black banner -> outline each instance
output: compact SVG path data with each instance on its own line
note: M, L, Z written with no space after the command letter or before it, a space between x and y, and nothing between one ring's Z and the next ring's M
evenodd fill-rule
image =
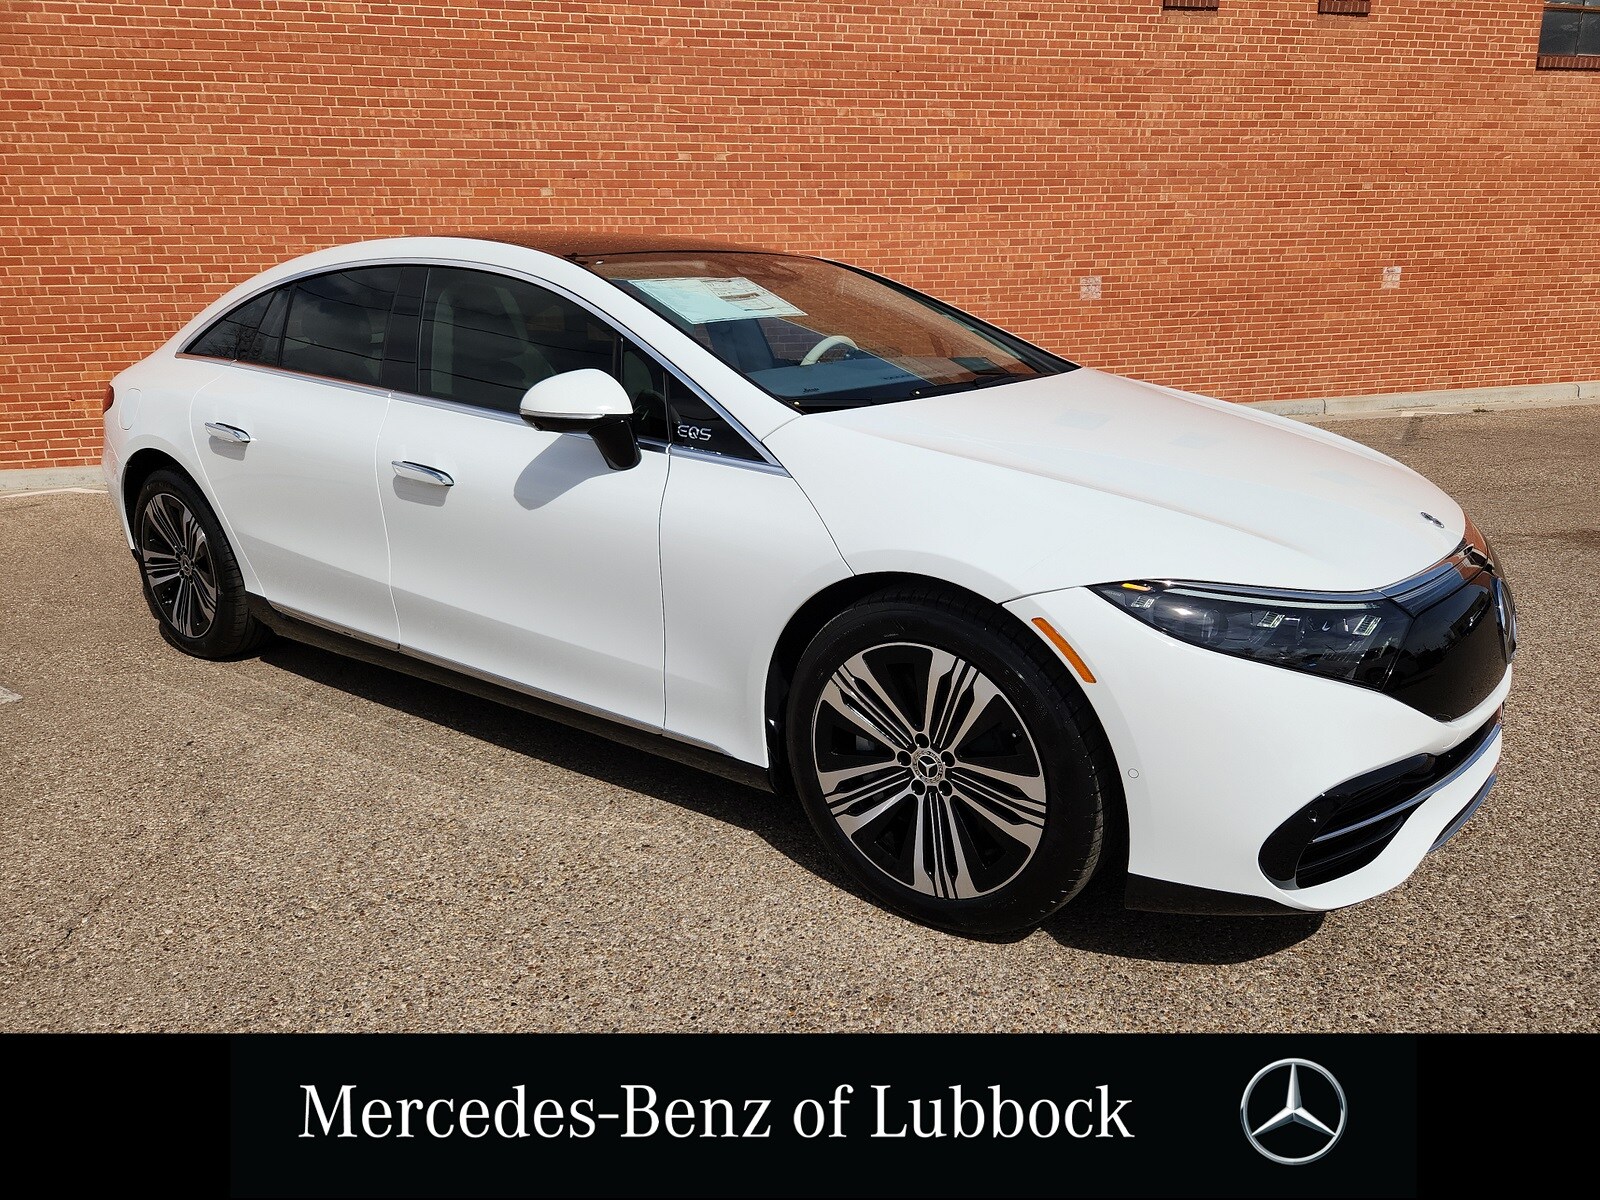
M185 1194L256 1196L1302 1196L1446 1194L1497 1168L1552 1170L1576 1156L1558 1117L1524 1143L1510 1120L1548 1090L1541 1077L1595 1049L1589 1039L1343 1035L903 1035L439 1035L426 1036L10 1037L4 1044L13 1069L12 1147L26 1148L30 1129L76 1132L86 1154L62 1166L75 1190L118 1186L158 1165L164 1189Z

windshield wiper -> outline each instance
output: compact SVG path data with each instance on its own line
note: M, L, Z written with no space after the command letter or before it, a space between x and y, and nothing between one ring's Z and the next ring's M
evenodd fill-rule
M901 398L869 398L830 396L811 399L800 397L783 398L783 403L800 411L830 411L872 406L885 403L890 403Z
M940 384L931 384L912 389L902 396L882 397L821 396L813 398L797 397L784 397L784 403L798 410L806 412L839 410L880 405L956 391L969 390L1002 384L1022 379L1037 378L1038 374L1027 374L1001 370L982 373L972 380Z
M929 385L912 389L906 398L920 398L933 395L965 390L973 390L1005 383L1020 379L1036 377L1031 375L1002 370L995 372L982 372L970 380L944 384Z

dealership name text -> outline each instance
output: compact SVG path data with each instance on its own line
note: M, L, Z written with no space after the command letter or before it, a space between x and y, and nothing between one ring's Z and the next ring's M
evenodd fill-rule
M315 1084L303 1084L304 1116L301 1138L564 1138L585 1139L598 1135L626 1138L771 1138L777 1121L784 1121L800 1138L841 1138L857 1134L886 1139L993 1138L1134 1138L1127 1123L1130 1100L1113 1100L1108 1084L1096 1086L1078 1098L1017 1100L1004 1094L1001 1086L967 1089L957 1083L936 1096L898 1097L892 1085L869 1085L857 1116L857 1088L840 1083L828 1098L804 1098L787 1111L776 1110L771 1099L664 1098L648 1084L622 1084L616 1102L603 1108L595 1098L528 1100L526 1085L515 1085L500 1099L442 1097L430 1099L362 1098L352 1083L326 1093Z

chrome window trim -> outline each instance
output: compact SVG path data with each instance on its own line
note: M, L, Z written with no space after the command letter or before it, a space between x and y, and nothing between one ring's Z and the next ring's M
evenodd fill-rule
M782 467L761 442L704 389L692 380L652 346L630 332L625 332L625 336L642 350L664 371L699 398L729 426L760 457L760 463L783 471ZM748 460L729 459L719 455L719 459L744 463L746 465L760 465ZM668 444L685 451L695 448L677 445L669 440Z
M391 397L396 401L438 409L466 416L479 417L517 425L525 424L519 414L442 398L391 389Z
M307 269L250 292L196 332L195 337L233 311L270 292L308 278L369 267L400 266L438 266L474 270L520 279L567 299L649 354L656 363L702 400L728 424L759 456L762 463L787 473L763 444L712 396L674 364L654 346L610 314L601 312L595 304L552 282L518 268L472 260L413 256L380 258ZM403 392L277 367L179 351L173 353L177 357L273 372L291 377L309 379L380 392L391 397L459 405L462 409L521 420L512 414L408 392ZM748 461L715 456L720 461L756 466Z
M363 384L345 379L314 374L261 364L180 353L178 357L269 375L312 382L327 386L342 388L385 399L393 398L392 390L380 386Z
M669 457L705 461L766 474L789 477L788 471L781 465L769 460L763 461L755 461L722 455L712 451L704 450L675 443L671 443L667 448Z

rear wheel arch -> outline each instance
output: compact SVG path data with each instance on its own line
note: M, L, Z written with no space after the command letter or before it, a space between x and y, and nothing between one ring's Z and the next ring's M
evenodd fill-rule
M204 494L205 490L191 472L176 459L165 451L150 446L133 453L123 468L121 483L122 510L132 531L136 520L135 503L145 483L152 474L159 470L168 470L183 477Z
M130 496L126 472L124 486L133 542L145 599L163 637L176 648L192 656L209 659L229 659L253 652L270 638L270 631L251 613L249 593L237 559L213 506L191 475L164 453L154 452L142 461Z

